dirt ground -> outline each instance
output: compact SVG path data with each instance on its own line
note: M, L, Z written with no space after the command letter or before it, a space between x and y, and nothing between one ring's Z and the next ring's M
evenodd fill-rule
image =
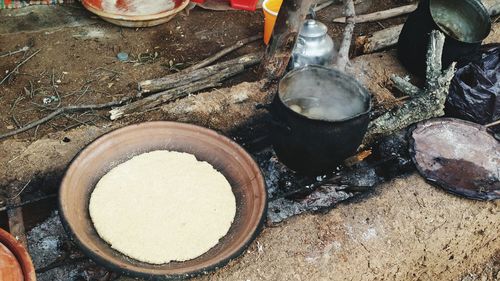
M447 194L424 182L417 174L382 185L376 192L356 201L341 205L326 214L309 214L298 216L278 225L267 227L245 254L222 269L199 280L500 280L499 203L469 201ZM260 11L254 13L237 11L217 12L194 9L189 15L181 14L168 23L157 27L142 29L120 28L99 20L77 6L67 7L52 7L38 6L15 11L0 11L0 52L15 50L30 42L34 44L29 53L0 58L0 78L26 57L40 48L39 53L20 68L20 73L0 86L0 134L44 116L59 105L98 103L135 95L138 81L162 76L194 63L243 38L259 33L262 29L262 16ZM249 84L231 91L210 91L162 107L158 110L112 122L106 118L106 111L81 113L61 117L37 128L0 143L0 187L22 183L33 178L47 190L57 189L57 181L69 161L87 143L110 129L131 123L149 120L176 120L194 123L226 132L252 116L254 105L263 100L258 84ZM383 86L387 78L386 68L394 62L394 55L387 51L362 60L355 68L372 91L389 91ZM333 17L341 16L341 5L333 5L318 14L318 19L328 24L330 34L338 44L343 25L329 23ZM404 0L363 0L357 6L357 13L364 13L406 4ZM357 25L355 35L365 34L404 21L399 18L378 23ZM257 73L255 69L227 82L226 86L245 81L257 81ZM255 42L231 54L228 58L264 48L262 42ZM52 208L47 211L28 209L26 213L38 213L39 217L27 218L27 225L32 225L47 217ZM126 51L134 62L118 62L116 53ZM43 106L43 98L59 96L61 103L56 100ZM405 73L401 68L391 69L395 73ZM44 204L55 205L54 199Z
M0 58L0 77L4 76L25 58L37 50L41 51L19 69L19 75L14 75L0 86L0 132L5 132L43 117L54 108L71 104L96 104L135 95L137 82L166 75L203 59L238 40L262 32L263 24L262 12L228 11L224 12L208 11L199 8L177 15L172 21L156 27L135 29L118 27L102 21L84 10L80 5L57 7L34 6L18 10L0 10L0 52L16 50L28 44L34 45L28 52ZM35 129L15 137L36 139L50 132L69 129L82 124L102 124L106 122L104 112L86 112L63 116ZM344 25L330 23L332 19L342 15L342 5L335 4L319 12L317 18L328 25L330 34L338 47ZM380 10L402 4L403 0L381 1L366 0L357 5L358 13ZM361 24L356 27L355 35L364 34L403 21L399 18L376 23ZM223 59L227 59L253 51L264 49L264 44L259 41L244 47ZM226 82L225 86L244 81L254 81L257 77L256 68ZM129 118L138 121L158 119L158 115L153 112ZM117 52L127 52L131 62L121 62L116 59ZM53 102L44 104L43 100L51 98Z

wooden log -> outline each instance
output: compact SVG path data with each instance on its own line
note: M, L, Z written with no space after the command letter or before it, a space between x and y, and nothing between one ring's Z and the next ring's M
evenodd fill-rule
M210 66L195 70L189 73L179 72L161 78L142 81L138 83L139 92L138 97L141 97L143 93L151 93L168 90L177 87L183 86L209 77L229 67L236 65L241 65L246 68L254 65L260 62L262 57L262 53L252 53L233 59Z
M28 245L23 218L23 213L22 208L16 208L8 210L7 211L9 226L9 232L27 249ZM14 199L9 201L9 204L17 204L21 203L21 199L18 197Z
M282 5L278 14L271 38L260 66L260 74L261 78L266 79L272 83L278 81L285 73L300 29L312 3L315 2L312 0L285 0Z
M355 43L355 47L356 53L361 54L366 54L371 53L385 49L396 45L400 34L404 24L394 26L375 32L371 35L360 36L356 38Z
M415 10L418 4L411 4L403 6L382 11L361 15L354 17L354 22L357 23L371 22L376 21L383 20L403 15L407 14ZM334 18L333 22L338 23L346 23L346 17Z
M9 232L28 250L28 246L26 234L23 217L23 213L22 208L17 208L13 209L8 209L7 212L9 227ZM19 190L13 187L9 188L8 191L9 197L7 201L7 205L15 205L21 203L21 193L24 191L31 181L30 180L21 188Z
M450 83L454 74L455 62L447 69L441 72L441 58L445 37L443 33L435 30L431 34L427 55L426 82L425 88L417 91L417 87L410 84L406 79L393 77L392 81L396 83L396 87L402 90L408 87L409 91L405 94L415 97L399 107L385 113L370 122L364 143L369 143L380 135L386 135L406 127L414 123L424 120L444 115L444 104L447 96Z
M165 91L157 93L142 99L120 107L115 108L109 111L111 120L115 120L125 115L137 112L145 111L153 108L161 104L169 102L186 96L193 93L201 90L218 86L221 81L240 73L245 69L243 65L234 65L225 69L214 75L199 81Z
M346 17L345 16L345 21L347 24L345 27L342 41L340 45L339 50L337 57L336 66L339 70L344 71L349 62L349 53L355 24L354 19L356 15L355 12L354 4L353 0L346 0L344 9Z

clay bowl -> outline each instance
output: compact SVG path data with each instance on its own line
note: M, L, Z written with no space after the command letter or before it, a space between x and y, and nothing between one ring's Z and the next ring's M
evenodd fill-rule
M31 258L26 250L11 234L0 228L0 280L5 281L36 281L35 270Z
M115 11L106 10L101 3L101 0L83 0L82 3L86 9L100 17L104 20L113 24L125 27L132 27L134 28L155 26L170 21L174 16L185 8L189 4L189 0L174 0L174 5L173 9L163 11L159 13L144 15L136 15L123 13L121 14Z
M90 144L77 155L68 168L61 184L59 196L60 212L65 228L79 246L95 261L112 270L125 274L150 280L159 280L174 279L195 276L222 266L242 253L258 234L264 222L267 206L267 194L264 180L259 168L248 153L233 141L209 129L187 124L172 122L149 122L129 126L113 131L99 138ZM88 208L90 195L99 179L111 169L137 155L155 150L171 150L194 154L198 160L206 161L212 165L226 177L231 185L237 204L236 217L227 235L221 239L217 245L198 258L183 262L172 262L161 265L149 264L132 259L114 250L103 240L98 235L90 219Z

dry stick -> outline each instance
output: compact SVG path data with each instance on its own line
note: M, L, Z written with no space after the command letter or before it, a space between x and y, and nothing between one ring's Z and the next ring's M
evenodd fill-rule
M500 120L496 120L498 121L495 121L491 123L485 125L486 128L487 126L487 128L495 126L500 124Z
M346 0L344 9L346 17L345 16L345 21L347 24L345 28L342 41L339 50L337 59L336 66L339 70L344 71L349 61L349 51L355 24L355 10L353 0Z
M189 73L179 72L161 78L142 81L138 83L139 92L138 97L141 97L143 93L158 92L182 86L201 80L218 73L223 70L234 65L242 65L245 67L249 67L259 63L262 57L262 53L252 53L233 59L210 66L195 70Z
M61 107L43 118L28 124L23 127L0 135L0 139L2 139L24 132L36 127L49 121L59 115L64 113L68 113L80 111L99 109L108 108L114 106L120 105L131 99L130 97L118 101L114 101L106 103L100 104L77 105Z
M29 46L25 46L17 50L13 51L9 51L1 53L0 54L0 58L3 57L9 56L13 55L17 53L24 52L28 51L30 47Z
M17 72L17 71L19 68L21 66L37 54L42 50L40 49L36 51L35 52L25 59L20 63L10 72L0 81L0 85L4 83L13 73Z
M22 208L14 208L16 209L11 209L7 211L10 232L23 246L27 248L28 244L26 234L23 218ZM11 200L7 200L9 205L16 205L21 203L21 197L17 197Z
M334 0L329 0L320 4L316 4L312 10L315 12L317 12L323 9L328 7L334 3Z
M220 72L205 79L186 85L154 94L145 98L123 106L114 109L109 112L111 120L115 120L125 115L136 112L148 110L161 104L169 102L186 96L190 94L201 90L218 86L221 81L240 73L244 71L244 65L235 65L220 71Z
M431 32L426 59L426 86L417 93L416 87L407 85L410 83L405 79L390 77L398 89L408 89L405 93L410 96L413 95L412 99L401 106L385 113L370 122L363 143L368 144L380 135L386 135L420 121L444 115L444 106L451 80L454 75L455 62L447 69L442 71L441 58L445 38L444 34L435 30Z
M182 70L181 73L186 73L194 70L199 69L208 65L219 59L225 55L235 50L236 50L249 43L262 39L262 35L256 35L248 38L237 41L234 45L231 46L221 50L214 55L210 57L205 59L198 63L187 68Z
M59 195L57 194L50 194L44 196L28 200L24 201L23 201L20 203L12 205L8 205L1 207L0 208L0 212L1 212L18 208L44 200L51 198L57 197Z
M356 23L360 23L376 21L387 19L407 14L413 12L417 8L417 4L412 4L399 7L367 14L355 16L354 20ZM346 17L334 18L333 22L342 23L346 22Z

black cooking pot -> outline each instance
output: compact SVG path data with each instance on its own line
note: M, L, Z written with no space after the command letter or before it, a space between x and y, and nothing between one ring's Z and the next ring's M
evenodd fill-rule
M371 109L371 97L368 91L351 76L339 71L321 66L312 65L290 71L280 82L278 92L271 103L270 112L277 125L271 133L271 138L275 152L281 162L293 170L306 175L318 175L332 170L345 159L354 154L361 143L366 132L369 121L369 113ZM360 110L352 115L338 120L330 120L308 116L293 110L286 102L292 99L300 99L306 102L316 99L319 105L324 104L325 93L332 96L340 95L338 89L342 89L343 97L350 98L352 102L360 105ZM299 83L307 83L311 85L307 90L298 92L292 90L304 86ZM325 81L335 84L337 86L324 89Z
M398 53L398 57L404 66L411 72L421 77L425 77L426 61L426 57L429 41L429 35L432 30L439 30L445 34L445 42L442 54L442 66L444 70L454 61L459 61L462 63L468 63L468 58L477 53L483 39L487 37L491 28L491 20L488 12L479 0L421 0L416 10L409 15L400 34L397 47Z

